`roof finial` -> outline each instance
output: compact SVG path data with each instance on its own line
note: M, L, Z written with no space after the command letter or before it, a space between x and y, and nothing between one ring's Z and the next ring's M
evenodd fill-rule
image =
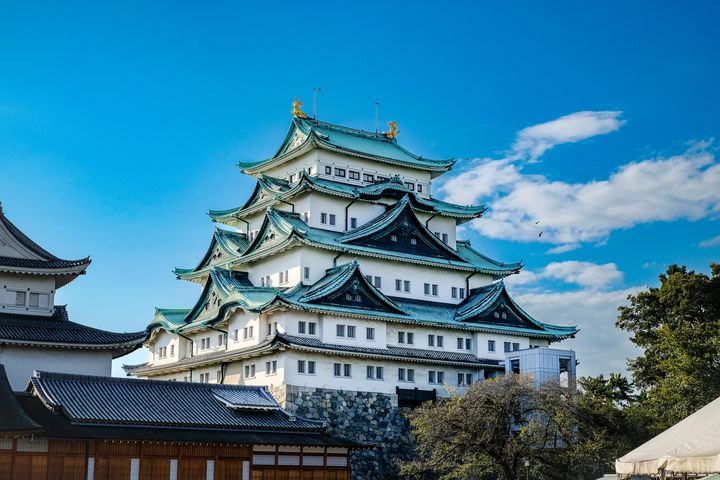
M292 115L299 118L307 118L307 114L301 110L303 105L303 103L296 97L293 102L293 104Z
M392 139L396 138L399 133L400 133L397 127L397 122L393 121L387 122L390 129L388 132L383 132L384 136L388 138Z
M313 119L317 120L317 94L318 94L322 91L320 87L317 87L313 88Z

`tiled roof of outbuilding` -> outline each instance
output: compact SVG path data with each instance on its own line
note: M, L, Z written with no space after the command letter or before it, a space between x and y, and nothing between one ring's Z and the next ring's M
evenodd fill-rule
M38 396L48 408L64 414L72 423L84 424L132 425L139 426L261 430L320 431L324 428L323 423L293 416L280 408L264 387L232 385L144 380L124 378L86 376L43 372L34 372L27 390Z
M112 350L114 356L123 355L138 348L148 335L146 331L123 333L111 332L90 327L70 321L65 306L55 306L52 316L18 314L14 313L0 312L0 343L45 346L56 346L66 348L76 348Z
M7 378L4 365L0 364L0 431L20 433L27 432L36 432L41 430L41 426L32 420L22 408L14 394Z

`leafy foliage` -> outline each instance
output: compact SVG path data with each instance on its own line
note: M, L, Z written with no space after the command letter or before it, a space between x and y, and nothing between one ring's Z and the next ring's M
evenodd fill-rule
M694 412L720 395L720 264L711 264L711 277L676 265L669 266L666 272L660 276L660 287L653 287L629 297L630 305L621 308L617 326L631 333L631 340L643 350L643 354L628 363L635 385L645 393L638 400L641 408L650 419L652 433L658 433Z
M608 398L620 394L612 391L610 395L600 396L585 394L562 387L556 382L550 382L537 391L532 380L520 375L509 375L471 385L463 395L456 395L433 404L425 404L415 411L411 420L417 447L417 459L402 466L403 473L413 478L468 479L512 479L523 478L527 475L551 479L577 478L578 474L591 475L605 472L622 445L613 435L625 423L619 408ZM596 379L595 384L604 383ZM614 383L610 390L616 390Z

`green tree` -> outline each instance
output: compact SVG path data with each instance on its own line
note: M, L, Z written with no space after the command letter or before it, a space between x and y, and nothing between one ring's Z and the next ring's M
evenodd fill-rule
M612 444L618 440L606 436L606 430L598 431L591 423L606 413L579 393L560 386L557 382L549 382L537 391L532 380L526 377L512 374L469 386L464 395L455 395L448 399L423 405L414 412L411 419L416 447L416 460L403 464L401 472L413 478L469 479L513 479L524 478L528 472L532 478L566 479L603 473L616 453ZM529 462L529 473L524 464Z
M651 288L629 297L630 305L621 308L617 326L631 333L631 340L643 350L643 354L628 363L635 385L644 393L633 408L640 408L650 419L652 432L657 433L671 426L711 401L720 396L720 264L711 264L711 276L689 270L685 267L671 265L664 274L660 275L660 286Z

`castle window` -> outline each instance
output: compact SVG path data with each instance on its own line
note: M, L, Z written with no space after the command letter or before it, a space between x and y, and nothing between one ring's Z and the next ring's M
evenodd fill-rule
M460 288L459 291L459 296L462 300L463 299L466 297L466 292L465 288Z
M437 284L433 284L425 283L424 286L424 294L427 295L438 296L438 286Z
M404 287L404 291L409 293L410 291L410 281L406 280L403 283Z
M472 384L472 374L470 374L458 373L458 386L467 386Z
M417 238L414 237L410 239L411 246L412 245L417 245Z
M405 343L405 332L399 331L398 334L398 343L403 344Z
M401 291L402 289L402 280L398 279L396 279L395 282L395 290L397 291Z
M453 298L457 298L458 296L458 288L456 287L451 287L451 297Z
M255 378L256 369L255 364L251 364L253 365L248 365L244 366L245 378Z
M308 325L308 334L311 335L315 335L316 333L316 322L309 322Z
M320 219L320 223L323 224L327 224L327 213L323 212L321 212Z
M429 335L428 336L428 346L432 346L431 347L435 346L435 335L431 334Z
M513 350L513 351L517 351L520 350L520 344L518 343L514 343L512 344Z
M274 360L272 361L266 362L266 375L270 375L278 373L277 372L277 362L278 361Z
M371 327L366 327L366 339L369 340L374 340L375 338L375 328Z
M352 180L359 180L360 178L360 172L353 171L349 171L349 178Z
M313 375L316 373L316 362L314 361L308 361L308 372L306 373Z
M347 326L347 337L350 338L355 338L356 336L356 327L354 326Z
M224 342L224 334L219 334L218 337L218 346L223 346Z
M471 350L472 348L472 339L468 338L466 338L465 341L465 349L467 350Z
M329 224L334 226L335 224L336 226L336 216L334 214L330 214L329 217Z
M374 175L370 174L363 174L363 181L366 182L373 183L374 181Z
M329 166L325 166L324 171L325 169L325 174L329 175L332 174L332 168Z
M349 364L333 363L333 372L334 376L339 377L343 376L346 377L351 377L351 365Z
M343 367L343 376L347 377L351 377L351 364L344 364Z
M442 233L442 242L446 244L448 243L448 234L446 233Z
M500 313L496 311L494 313L494 317L499 319L500 317Z
M377 276L375 276L374 279L374 286L379 289L381 288L381 277Z
M346 332L345 327L345 325L338 325L340 324L336 325L336 336L341 337L345 337Z
M495 341L493 340L488 340L488 352L495 352Z
M504 342L504 352L508 352L512 351L511 348L511 342Z
M379 366L367 366L367 378L370 379L382 380L383 378L383 367Z
M501 315L502 319L507 319L507 313L505 312L504 311Z
M304 271L303 269L304 275L304 279L309 279L310 277L310 267L304 267Z
M304 360L298 360L298 364L297 369L298 373L305 373L306 367L306 361Z
M393 242L397 242L397 236L394 234L392 234L390 238L391 241Z
M422 185L421 184L417 184L417 191L418 193L422 193L423 189Z
M170 356L174 356L175 355L174 346L175 345L170 345Z
M301 334L305 334L306 332L306 322L304 321L299 321L298 324L298 333Z
M307 211L303 213L303 219L305 223L308 223L310 219L310 213L311 212Z
M443 343L444 338L440 335L437 335L436 338L436 345L441 348L444 346Z
M414 382L414 369L410 369L400 368L398 370L398 381Z
M346 175L346 170L341 168L335 168L335 175L339 177L345 177Z
M350 219L350 228L353 229L357 228L357 219L358 218L352 217Z
M414 344L414 333L411 332L407 332L406 335L407 340L407 344Z
M18 306L25 306L26 302L26 292L18 292L20 291L16 292L15 305Z
M381 176L377 176L376 178L376 182L378 183L385 182L386 182L390 179L387 177Z
M236 330L233 330L232 338L234 342L238 342L239 338L238 331L238 329L234 329Z
M444 372L440 371L432 371L432 370L428 372L428 379L429 383L434 384L440 384L444 383Z
M414 191L414 183L410 182L405 182L405 185L409 190Z

